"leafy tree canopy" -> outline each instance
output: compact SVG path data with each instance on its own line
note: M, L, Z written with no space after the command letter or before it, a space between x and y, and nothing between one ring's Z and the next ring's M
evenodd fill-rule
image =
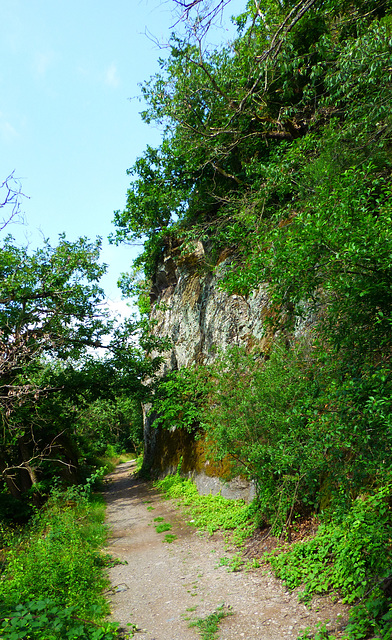
M0 405L3 438L0 450L0 472L10 492L17 498L32 490L39 493L45 478L53 481L53 473L73 481L77 478L80 443L77 424L87 405L98 401L114 408L121 397L124 408L128 394L133 410L112 409L112 422L119 424L125 422L121 415L135 416L126 423L129 434L133 422L140 424L134 409L149 390L143 380L152 378L160 363L159 342L151 340L136 321L128 320L119 325L111 319L99 281L107 267L99 262L101 240L89 241L85 237L71 243L61 234L57 246L52 247L48 241L34 251L18 246L10 235L5 238L0 249ZM96 440L104 441L96 424L91 430ZM118 433L113 426L112 437L118 441ZM97 358L97 348L106 354ZM157 356L148 355L154 347ZM91 440L90 449L95 449Z

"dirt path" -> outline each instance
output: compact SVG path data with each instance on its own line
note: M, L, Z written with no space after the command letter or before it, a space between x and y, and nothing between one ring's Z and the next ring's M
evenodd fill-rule
M221 621L219 636L220 640L275 640L294 639L305 627L314 627L318 621L332 620L327 628L336 629L337 615L346 611L342 605L320 600L309 609L299 603L296 595L288 593L277 579L263 569L228 573L226 566L218 566L221 558L234 555L235 551L228 549L220 536L200 535L190 526L173 501L166 500L146 483L131 477L132 463L121 464L110 477L104 496L107 502L107 520L112 532L107 552L125 562L110 569L110 578L113 588L110 597L113 618L125 627L128 622L137 625L139 640L197 640L200 636L195 628L189 628L187 619L205 618L224 603L233 614ZM164 542L165 533L156 533L155 526L157 516L174 525L170 531L178 538L170 544Z

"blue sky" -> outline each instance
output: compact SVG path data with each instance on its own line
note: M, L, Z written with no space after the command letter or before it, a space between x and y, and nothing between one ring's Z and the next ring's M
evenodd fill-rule
M121 295L115 284L120 272L129 268L137 248L108 246L107 237L112 230L113 210L123 208L130 179L125 172L142 153L147 144L159 145L161 131L142 122L139 113L142 109L139 84L158 71L158 57L166 55L146 33L164 44L168 41L173 23L173 0L73 0L2 0L0 34L0 183L12 170L21 181L24 191L30 198L22 203L27 226L13 226L7 229L21 242L29 241L34 248L45 236L55 243L63 230L70 241L81 235L91 238L102 236L104 243L102 260L110 264L109 273L101 283L113 305L121 306ZM226 15L239 12L245 3L241 0L232 0ZM222 28L216 37L226 39L228 31Z

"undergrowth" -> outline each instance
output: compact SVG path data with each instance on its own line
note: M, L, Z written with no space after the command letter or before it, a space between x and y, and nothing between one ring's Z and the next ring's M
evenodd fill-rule
M276 574L291 589L300 588L299 598L308 603L314 595L331 594L339 595L343 602L352 605L348 624L341 638L347 640L392 640L392 482L370 494L360 495L354 500L351 509L333 513L319 528L315 537L278 549L273 554L265 555L264 560L268 561ZM186 507L195 526L210 533L219 530L230 531L235 541L240 543L255 530L253 508L240 501L227 500L219 496L200 496L194 483L177 473L157 482L155 486L166 493L167 497L177 499ZM301 638L320 640L326 638L334 639L325 628L320 627L314 632L305 631ZM239 556L232 559L221 559L220 564L227 565L230 570L238 570L242 564Z
M218 495L199 495L196 486L192 480L183 477L179 473L167 476L163 479L156 482L155 487L161 490L170 498L179 499L182 506L184 506L191 518L192 524L199 529L206 531L210 534L220 530L231 534L231 540L240 546L245 539L252 535L256 527L253 517L253 509L251 505L247 505L241 500L230 500Z
M109 585L104 570L106 558L99 550L104 544L107 533L104 524L104 504L101 496L91 496L91 482L81 488L72 487L65 492L54 491L46 506L37 513L28 527L2 540L6 543L4 566L0 581L0 637L4 640L59 640L63 638L93 640L112 640L119 637L116 624L104 622L109 610L102 591Z
M268 559L276 573L290 589L301 587L300 597L305 601L309 601L314 594L338 593L344 602L354 605L343 637L352 640L380 638L387 640L392 639L392 545L392 511L391 506L392 484L375 491L373 495L360 496L354 501L351 509L339 522L338 513L333 520L320 526L317 535L312 539L297 543L288 550L278 555L270 555ZM319 633L315 636L306 635L305 637L332 637Z
M172 527L173 526L169 523L162 523L155 526L155 528L157 533L162 533L166 531L170 531Z

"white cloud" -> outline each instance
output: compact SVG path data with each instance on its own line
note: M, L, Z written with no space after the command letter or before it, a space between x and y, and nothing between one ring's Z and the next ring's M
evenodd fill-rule
M112 88L117 88L119 85L120 81L115 63L112 63L105 71L104 80L106 85L107 85Z

